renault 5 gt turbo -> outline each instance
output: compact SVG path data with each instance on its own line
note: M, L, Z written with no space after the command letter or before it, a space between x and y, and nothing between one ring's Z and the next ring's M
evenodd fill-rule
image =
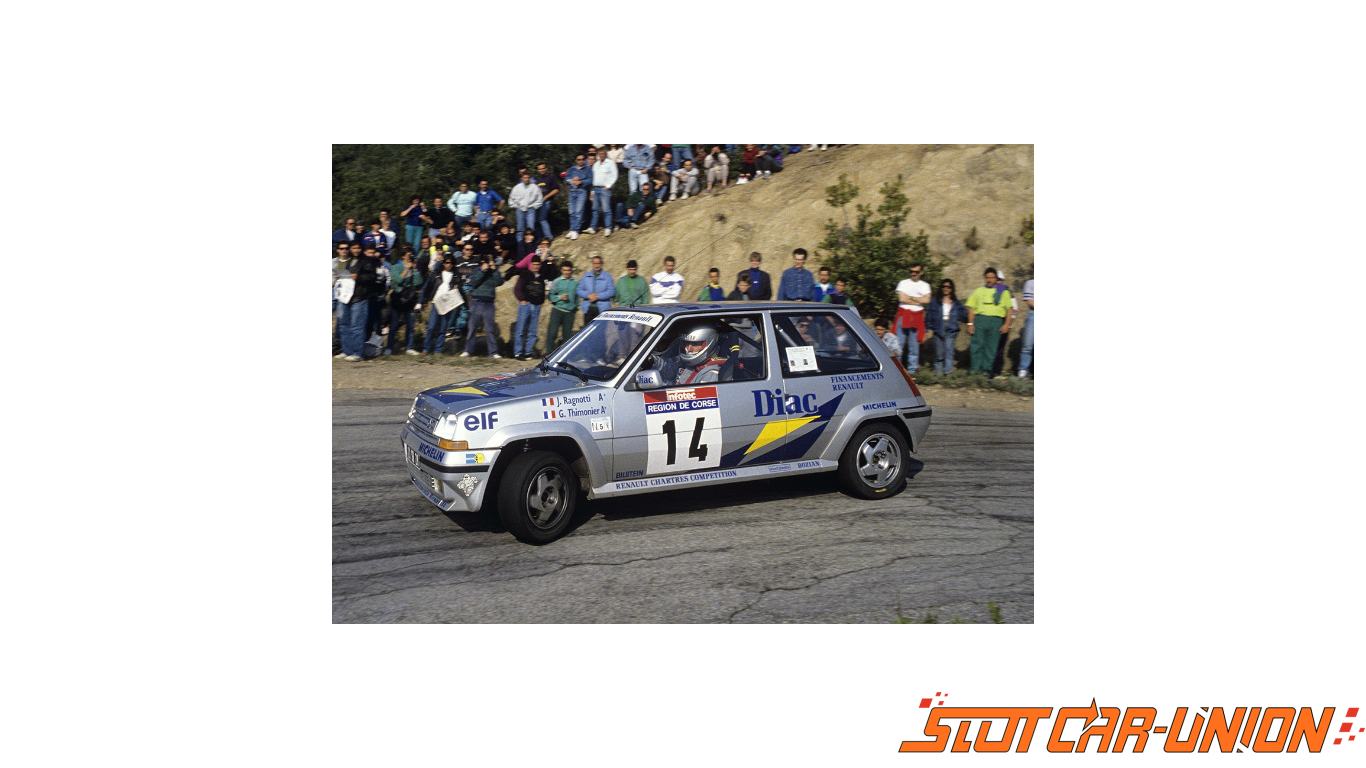
M594 499L772 477L833 471L849 494L870 499L896 495L906 486L909 452L916 450L927 432L932 412L907 372L850 307L788 302L756 304L666 304L605 311L534 368L425 390L416 397L401 435L407 470L416 489L443 511L477 511L491 503L505 528L522 542L545 543L564 535L581 496Z

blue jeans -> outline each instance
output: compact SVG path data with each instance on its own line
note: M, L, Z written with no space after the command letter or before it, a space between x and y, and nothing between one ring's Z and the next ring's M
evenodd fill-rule
M593 210L590 228L595 229L599 227L600 216L602 227L611 229L612 206L610 188L596 187L592 191L592 200Z
M363 354L365 341L364 330L368 314L369 300L359 300L349 304L340 305L338 311L338 318L343 354L359 356Z
M412 246L415 252L419 249L421 237L425 236L425 227L420 225L416 226L409 225L405 227L405 241Z
M673 157L675 162L681 165L684 160L691 160L695 159L690 146L675 144L673 147Z
M443 349L447 327L455 314L454 310L443 316L438 313L433 305L429 310L430 315L424 340L423 351L434 354L440 354Z
M492 210L486 211L478 211L476 214L475 219L480 225L483 230L488 230L491 225L492 219Z
M392 352L397 350L398 331L401 325L406 327L406 345L405 350L411 350L413 346L413 341L415 313L411 308L405 311L394 309L391 304L391 313L388 349Z
M660 201L664 201L668 192L668 185L661 183L655 191L656 199Z
M548 238L553 238L552 230L548 220L551 210L551 204L546 200L537 210L536 220L541 236Z
M487 341L489 355L495 354L499 351L495 332L494 301L476 298L469 301L470 310L470 317L465 352L474 355L475 343L479 326L482 325Z
M947 332L935 331L933 340L935 353L934 370L941 375L946 375L953 372L955 351L955 341L958 332Z
M535 229L538 209L526 209L528 210L516 209L516 228L515 232L520 242L520 239L526 229Z
M1033 324L1034 312L1031 310L1027 316L1025 322L1022 332L1022 350L1019 365L1019 371L1028 371L1032 365L1034 341L1034 331Z
M454 220L456 234L460 235L463 234L463 228L465 223L470 220L474 216L467 216L455 215Z
M529 354L533 351L538 334L539 317L541 306L529 302L525 304L519 304L517 320L514 332L513 355ZM522 341L525 334L526 340Z
M917 328L903 328L897 327L898 337L903 346L903 363L909 373L914 373L918 372L919 362L920 345L917 339Z
M628 192L633 192L639 189L642 182L648 182L648 173L645 171L640 171L629 167L627 171L628 177Z
M568 193L570 222L569 229L573 232L579 232L583 223L583 216L588 198L588 190L584 188L571 188Z
M643 203L635 209L633 214L628 215L626 212L626 207L624 203L616 203L616 223L618 227L626 226L639 221L644 211L644 205Z

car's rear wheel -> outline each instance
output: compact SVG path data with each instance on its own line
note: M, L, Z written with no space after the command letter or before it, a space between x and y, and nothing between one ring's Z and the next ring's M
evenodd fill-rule
M888 497L898 494L905 486L909 451L904 437L891 425L877 423L864 426L858 430L846 446L841 457L838 474L842 487L853 495L868 499Z
M540 544L552 541L563 535L572 519L578 496L578 479L564 458L550 451L529 451L514 458L503 473L498 490L498 513L501 523L518 539L525 542Z

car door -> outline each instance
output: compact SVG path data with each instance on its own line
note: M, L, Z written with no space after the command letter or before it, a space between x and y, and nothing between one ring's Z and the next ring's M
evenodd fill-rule
M754 406L777 383L778 375L770 363L772 356L771 330L762 312L735 312L676 316L665 329L648 356L640 362L614 399L613 480L662 477L729 468L753 462L756 452L773 441L760 439L767 423ZM718 380L680 386L668 384L673 378L663 373L676 364L677 337L699 323L718 328L717 355L725 361L719 368ZM663 379L659 384L641 384L641 374L649 370Z
M774 397L772 408L784 422L785 445L773 460L795 461L819 456L835 431L829 427L852 410L860 408L865 399L863 389L871 382L885 378L886 374L872 352L848 324L857 321L857 316L842 310L773 312L772 320L777 362L774 367L781 375L781 394Z

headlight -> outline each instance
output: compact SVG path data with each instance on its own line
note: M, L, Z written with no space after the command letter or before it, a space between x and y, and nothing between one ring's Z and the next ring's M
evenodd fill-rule
M410 410L408 415L408 419L412 419L415 415L419 400L420 396L414 398L413 404L410 406Z

